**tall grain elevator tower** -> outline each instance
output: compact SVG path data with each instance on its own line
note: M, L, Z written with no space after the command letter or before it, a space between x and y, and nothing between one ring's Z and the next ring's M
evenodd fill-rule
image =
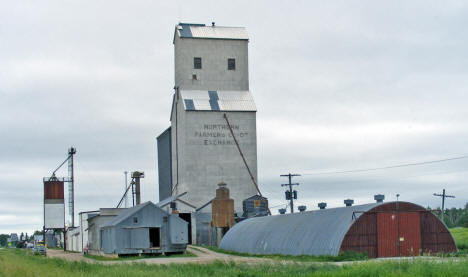
M249 88L248 65L248 44L249 40L245 27L224 27L213 25L179 23L175 28L174 37L175 85L170 120L172 125L157 138L158 151L159 193L160 200L185 192L188 192L182 199L184 203L179 202L177 207L181 214L189 214L212 199L218 183L225 182L230 190L236 212L242 212L242 200L257 194L257 192L236 145L223 114L226 114L253 177L257 182L256 106Z

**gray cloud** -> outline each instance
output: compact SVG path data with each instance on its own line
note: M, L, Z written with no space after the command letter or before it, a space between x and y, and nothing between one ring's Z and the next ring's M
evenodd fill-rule
M91 1L77 3L58 1L40 2L15 1L7 4L0 12L0 126L2 130L0 148L0 233L29 231L42 228L42 177L47 176L65 157L67 147L74 145L78 151L76 158L76 210L81 211L116 205L123 190L123 170L144 170L147 175L143 182L143 200L157 201L156 136L168 126L173 82L173 27L178 21L208 23L215 20L218 25L246 26L250 35L250 83L258 108L258 162L261 187L274 205L284 204L280 174L290 171L302 173L354 169L423 161L467 154L468 118L466 89L468 68L467 40L468 6L462 1L437 2L313 1L199 1L195 3L178 1L159 2ZM351 197L362 203L372 201L373 193L385 193L390 200L399 192L403 199L434 207L440 202L431 194L444 188L458 196L448 204L461 207L467 200L466 159L447 163L368 173L299 177L300 202L312 207L319 201L327 201L330 205L341 206L343 198Z

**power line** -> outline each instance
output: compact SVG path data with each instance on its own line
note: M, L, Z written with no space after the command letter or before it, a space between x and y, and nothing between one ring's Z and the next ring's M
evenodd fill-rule
M464 155L466 156L462 156L444 159L428 161L423 162L413 163L402 164L390 166L373 168L361 169L350 170L340 171L320 172L314 173L305 173L301 175L321 175L336 174L353 173L362 172L373 171L389 169L405 167L422 165L429 164L444 162L455 160L463 159L467 159L468 155Z

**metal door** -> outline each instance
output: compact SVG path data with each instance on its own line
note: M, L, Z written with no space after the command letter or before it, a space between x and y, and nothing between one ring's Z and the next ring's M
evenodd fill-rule
M396 212L388 212L383 213L378 213L377 218L377 235L378 241L377 245L378 249L378 257L393 257L398 256L398 218Z
M420 216L418 212L384 212L382 213L378 213L377 219L378 253L378 257L389 257L406 256L419 255L421 247Z
M412 256L419 255L421 247L420 217L418 212L407 212L403 213L400 213L400 256Z

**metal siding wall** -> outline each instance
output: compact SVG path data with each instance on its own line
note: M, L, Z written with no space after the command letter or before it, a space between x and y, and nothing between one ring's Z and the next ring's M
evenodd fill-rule
M187 228L188 222L187 222L179 217L178 215L174 214L169 217L168 221L169 221L170 243L173 244L179 244L188 243L188 233ZM161 238L163 238L162 235Z
M53 229L51 228L63 229L65 224L65 207L63 203L59 204L46 204L48 203L44 204L44 222L45 228L48 228Z
M396 212L389 213L377 213L378 247L378 257L394 257L398 256L398 217Z
M455 252L457 249L454 241L452 236L448 230L445 226L435 215L428 211L420 213L421 233L421 246L423 253L431 253L433 254L441 252L445 253L450 252Z
M45 182L44 183L44 191L45 199L64 199L64 182L58 181L47 181Z
M178 179L179 177L176 193L189 192L183 199L195 206L200 206L211 200L219 182L223 180L227 185L230 191L230 197L234 199L235 211L242 212L242 201L257 193L234 142L230 137L230 132L223 117L224 113L207 111L179 111L178 126ZM256 116L255 112L226 112L237 139L255 180L258 180L257 175ZM184 212L191 212L192 210L181 205L179 211ZM197 132L203 136L204 132L207 137L195 137ZM174 176L174 185L176 181Z
M102 238L102 243L101 248L104 253L111 253L110 250L110 240L109 242L110 237L109 234L106 229L103 229L102 232L103 237Z
M137 228L131 230L131 248L135 249L136 248L149 248L149 229L147 228Z
M100 231L102 226L103 226L115 216L97 216L88 221L89 226L88 229L88 237L89 249L98 251L101 250L102 245L101 247Z
M377 257L377 213L365 213L357 219L357 220L351 227L347 233L340 248L340 252L350 251L361 252L367 253L369 257L373 258Z
M158 161L159 190L159 199L160 201L172 195L172 165L171 142L171 128L169 128L161 134L157 139Z
M400 243L400 256L410 256L419 255L421 247L421 236L420 223L419 212L407 212L399 214L400 220L400 232L399 237L404 239Z
M211 213L194 213L193 216L195 216L196 224L196 244L201 245L215 245L216 239L214 239L214 228L211 227L211 223L212 215Z

